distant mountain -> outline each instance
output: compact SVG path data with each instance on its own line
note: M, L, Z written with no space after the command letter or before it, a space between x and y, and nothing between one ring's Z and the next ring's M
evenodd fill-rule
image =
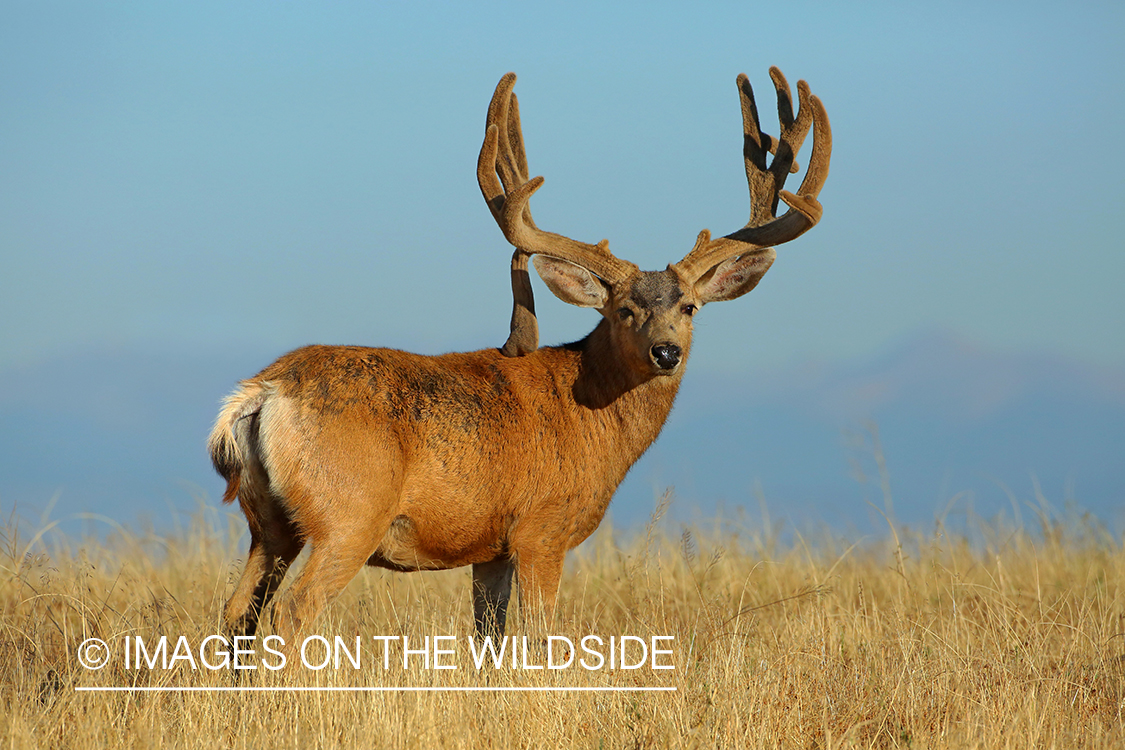
M773 374L766 397L773 401L782 398L815 404L819 412L847 419L863 418L886 409L909 407L941 414L947 421L969 424L999 413L1026 399L1045 397L1075 402L1092 401L1125 408L1125 372L1100 370L1055 356L1029 353L1006 354L988 351L946 333L930 332L903 340L872 360L829 367L803 366Z
M1029 517L1039 484L1044 499L1060 510L1071 500L1119 530L1125 522L1125 372L1095 368L1054 356L987 351L947 335L931 333L906 339L870 360L836 364L806 364L730 378L689 371L665 433L627 478L611 508L618 525L643 523L666 486L675 485L674 516L681 519L725 517L752 526L759 524L762 497L773 521L882 533L884 522L866 501L885 507L883 477L887 478L896 519L918 526L944 514L948 523L962 523L970 513ZM201 499L214 506L223 486L210 467L204 445L219 400L237 381L266 364L276 352L233 352L186 356L120 350L79 355L0 373L0 513L16 512L33 525L57 493L51 519L85 511L132 523L144 515L165 526L173 510L192 511ZM875 434L886 470L880 471Z
M1125 524L1125 371L1100 369L1051 355L991 352L944 333L925 333L900 342L870 360L835 364L805 364L738 378L694 377L690 370L674 418L649 459L655 465L676 463L683 467L677 487L695 487L691 498L706 505L713 497L757 508L748 483L757 479L771 508L786 509L797 522L825 519L835 527L878 528L883 522L865 501L884 507L883 475L887 477L897 519L923 525L948 512L947 520L963 519L970 512L989 518L1000 512L1034 517L1027 504L1041 504L1035 487L1057 512L1070 503L1093 512L1115 528ZM876 448L880 448L886 471L880 472Z

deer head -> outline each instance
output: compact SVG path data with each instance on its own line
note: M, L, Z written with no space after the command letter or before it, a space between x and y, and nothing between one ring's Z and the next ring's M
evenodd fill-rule
M592 245L539 229L532 219L528 199L543 183L543 177L529 178L514 86L516 78L511 72L500 80L489 107L484 144L478 162L478 180L486 201L507 240L516 248L512 261L513 311L510 336L502 351L509 356L519 356L537 349L538 339L532 292L527 273L527 261L533 254L537 271L552 292L567 304L596 308L608 322L615 346L628 370L642 378L678 375L690 350L693 315L708 302L734 299L752 290L775 260L773 246L795 239L817 223L823 212L817 197L828 174L832 136L824 106L803 81L798 82L799 112L795 116L789 84L776 66L769 70L777 93L781 137L774 138L761 131L753 90L745 74L736 78L742 106L744 141L743 152L751 202L750 219L742 229L714 240L704 229L689 254L663 271L644 272L632 263L613 256L606 240ZM788 174L798 171L795 157L811 127L815 135L812 155L797 195L783 189ZM780 218L776 214L782 200L789 208ZM767 154L775 155L767 166Z

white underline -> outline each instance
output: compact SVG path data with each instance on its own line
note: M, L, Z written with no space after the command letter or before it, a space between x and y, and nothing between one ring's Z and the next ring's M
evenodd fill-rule
M346 687L254 686L240 687L236 686L164 687L140 686L108 686L104 687L76 687L75 692L674 692L679 690L676 686L664 687L530 687L508 686L489 687L483 686L448 687Z

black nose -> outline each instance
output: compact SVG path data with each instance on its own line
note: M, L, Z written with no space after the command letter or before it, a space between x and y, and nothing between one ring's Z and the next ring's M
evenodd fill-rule
M682 353L682 349L678 346L673 344L659 344L652 347L651 352L652 358L661 369L667 370L675 368L679 364Z

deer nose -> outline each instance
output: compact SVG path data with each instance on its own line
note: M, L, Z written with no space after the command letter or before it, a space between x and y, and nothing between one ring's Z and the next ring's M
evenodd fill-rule
M680 362L682 351L680 347L674 344L657 344L652 347L651 354L653 360L662 370L669 370L675 368Z

